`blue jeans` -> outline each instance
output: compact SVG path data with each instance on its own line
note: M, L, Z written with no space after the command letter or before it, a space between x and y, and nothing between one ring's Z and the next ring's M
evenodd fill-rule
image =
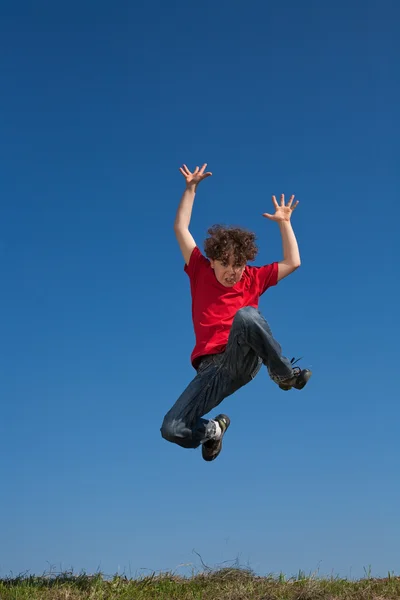
M281 347L274 338L267 322L257 309L250 307L239 309L234 318L226 348L223 353L204 357L197 369L197 374L164 418L161 430L162 438L186 448L196 448L215 435L215 422L201 418L237 390L251 381L257 374L264 363L271 377L276 383L292 376L293 371L290 361L281 355Z

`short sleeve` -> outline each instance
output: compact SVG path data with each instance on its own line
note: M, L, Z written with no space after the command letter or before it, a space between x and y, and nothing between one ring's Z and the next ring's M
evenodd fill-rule
M208 265L208 261L203 255L197 245L192 252L189 260L189 264L184 264L184 270L188 275L192 282L195 283L197 279L199 273L202 269Z
M275 262L270 264L259 267L252 267L255 282L259 292L259 295L261 295L270 287L276 286L278 282L278 264L279 263Z

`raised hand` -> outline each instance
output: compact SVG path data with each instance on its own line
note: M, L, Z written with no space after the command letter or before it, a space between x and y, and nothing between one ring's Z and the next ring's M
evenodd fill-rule
M281 196L280 204L278 204L275 196L272 196L272 201L274 205L275 209L275 214L264 213L263 216L273 221L279 222L290 221L292 213L300 202L296 201L293 205L294 195L291 196L287 204L285 204L285 198L283 193Z
M207 165L206 162L200 169L197 165L193 172L190 171L186 165L184 165L179 169L182 174L185 178L187 187L196 187L204 179L212 175L212 172L204 172Z

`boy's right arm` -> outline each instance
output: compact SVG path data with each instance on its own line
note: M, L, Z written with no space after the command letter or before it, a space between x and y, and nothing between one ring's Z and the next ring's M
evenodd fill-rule
M191 254L196 245L195 241L189 230L189 227L197 186L202 180L212 175L210 172L204 172L207 165L205 163L200 170L198 166L192 174L185 164L180 169L186 181L186 188L182 196L176 215L174 226L174 231L182 253L185 262L188 266Z

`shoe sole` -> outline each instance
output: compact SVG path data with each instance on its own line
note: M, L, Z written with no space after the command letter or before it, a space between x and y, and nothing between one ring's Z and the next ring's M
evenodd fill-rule
M310 370L306 370L306 371L304 374L304 379L300 387L296 387L294 388L299 390L303 389L310 379L312 375L312 371Z
M214 454L210 455L204 454L207 449L207 445L206 447L207 442L204 443L202 447L202 457L205 461L210 462L216 459L219 455L222 449L223 438L226 432L230 425L230 418L226 415L219 415L213 419L219 422L222 420L225 422L225 427L222 432L221 438L218 440L219 446ZM212 441L214 440L209 440Z

